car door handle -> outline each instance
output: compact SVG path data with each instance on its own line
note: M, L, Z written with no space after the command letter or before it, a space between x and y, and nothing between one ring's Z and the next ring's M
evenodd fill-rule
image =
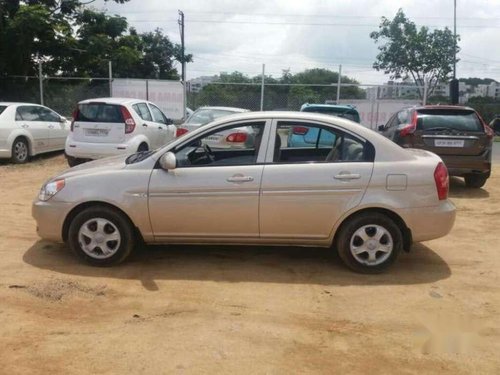
M49 125L48 127L49 129L53 129L55 127L53 125Z
M254 180L254 178L250 176L233 176L226 179L229 182L250 182Z
M21 127L24 128L29 128L29 125L25 124L22 124Z
M141 125L144 127L148 127L148 125L144 123L144 124Z
M159 130L163 130L163 129L160 125L158 128Z
M355 174L347 172L342 172L334 176L334 179L341 180L345 180L360 179L361 177L361 175L359 174Z

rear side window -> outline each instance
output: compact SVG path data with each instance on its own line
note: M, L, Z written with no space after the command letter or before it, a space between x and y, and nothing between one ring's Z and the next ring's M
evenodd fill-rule
M0 106L0 116L2 114L7 107L8 106Z
M147 105L144 103L137 103L132 106L135 111L143 120L148 121L153 121L152 117Z
M424 130L437 130L446 129L462 131L484 132L484 129L478 117L474 111L466 110L455 110L451 109L429 110L418 110L417 129Z
M84 122L92 122L115 123L124 123L120 105L116 105L101 103L89 103L87 104L80 104L79 109L75 121Z

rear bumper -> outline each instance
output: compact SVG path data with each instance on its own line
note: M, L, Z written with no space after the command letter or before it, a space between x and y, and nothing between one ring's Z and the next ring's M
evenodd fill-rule
M447 155L439 155L447 167L450 175L455 176L464 176L465 174L476 173L482 173L482 174L491 172L491 150L486 150L483 154L470 156L456 155L451 156Z
M440 202L439 206L431 207L426 207L406 209L402 210L407 225L411 231L413 241L417 242L430 240L442 237L448 234L454 225L456 213L456 209L453 203L448 200Z
M67 156L82 159L99 159L111 156L133 154L138 148L126 143L120 144L102 143L76 142L68 138L66 142L65 152Z

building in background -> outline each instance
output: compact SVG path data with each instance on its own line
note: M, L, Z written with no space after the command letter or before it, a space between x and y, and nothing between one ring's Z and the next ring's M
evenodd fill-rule
M201 91L203 87L219 79L219 77L216 75L212 76L203 76L192 79L188 81L187 82L187 91L190 92L197 93Z

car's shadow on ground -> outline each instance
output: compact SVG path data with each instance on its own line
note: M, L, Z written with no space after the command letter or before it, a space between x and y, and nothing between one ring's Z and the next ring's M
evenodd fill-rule
M27 163L23 164L18 164L12 163L10 159L0 159L0 166L13 166L30 165L30 163L38 163L42 162L42 163L53 158L61 155L64 154L64 151L52 151L54 152L45 153L30 157L30 159Z
M354 285L404 285L429 283L448 278L451 274L450 268L440 256L423 244L415 244L410 254L403 253L393 267L384 274L374 275L365 275L353 273L344 267L338 257L329 250L321 248L234 246L147 246L137 250L127 262L118 266L107 268L92 267L83 263L64 245L39 240L22 256L25 262L35 267L69 275L139 280L146 289L153 291L159 288L155 280L187 280L233 282L252 282L331 285L343 286Z
M450 177L450 187L449 194L450 198L489 198L489 192L483 188L469 188L465 186L465 182L462 178L454 177Z

